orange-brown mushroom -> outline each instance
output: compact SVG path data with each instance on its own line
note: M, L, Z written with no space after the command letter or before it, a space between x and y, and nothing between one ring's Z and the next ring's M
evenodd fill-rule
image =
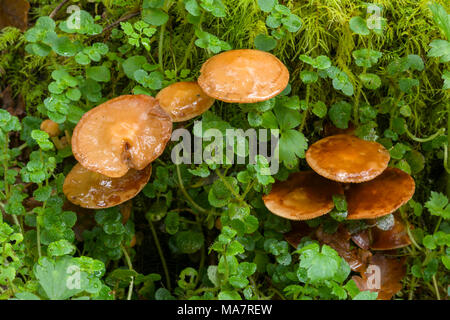
M157 100L147 95L123 95L108 101L88 111L78 123L73 132L72 141L72 147L74 156L83 167L110 177L120 177L125 175L129 169L142 170L151 162L161 155L171 136L172 128L172 123L169 116L159 105Z
M210 108L216 100L205 94L197 82L177 82L163 89L156 95L156 99L159 101L160 105L170 116L173 122L177 122L186 121L200 115Z
M386 231L382 230L377 227L370 228L372 241L371 248L373 250L389 250L398 249L410 245L411 241L406 230L406 226L398 215L399 214L394 214L394 224L391 229Z
M263 196L263 200L266 206L272 213L285 218L293 220L305 220L312 219L330 212L334 206L332 196L336 194L343 194L343 189L338 183L326 179L311 171L292 173L286 181L278 181L273 184L271 192L267 195Z
M63 191L69 201L77 205L85 208L100 209L111 207L122 203L132 198L138 194L148 182L151 174L151 164L147 166L144 170L140 170L130 169L125 176L118 178L112 178L86 169L78 163L72 169L66 177L63 186Z
M381 174L386 168L390 159L390 154L380 143L366 141L351 135L341 134L327 137L318 141L310 146L306 153L306 159L310 167L319 174L329 179L346 183L358 183L371 180Z
M415 190L415 183L412 177L403 171L397 168L387 168L381 175L370 181L358 184L351 184L345 192L348 208L348 214L347 219L374 219L392 213L412 198Z
M283 63L273 55L267 52L250 49L240 49L227 51L214 56L206 61L202 66L200 71L201 75L198 79L198 83L205 93L213 98L227 102L236 103L252 103L267 100L277 95L284 90L288 83L289 79L289 72Z
M59 135L61 131L60 131L58 123L55 122L49 119L47 119L43 121L40 126L40 130L44 131L51 137L55 137Z

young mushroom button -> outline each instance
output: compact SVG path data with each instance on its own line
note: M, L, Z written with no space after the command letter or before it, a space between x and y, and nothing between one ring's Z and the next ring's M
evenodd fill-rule
M200 115L209 109L213 104L215 100L204 93L200 86L195 82L177 82L163 89L156 95L156 99L159 101L160 105L170 116L173 122L177 122L186 121Z
M278 181L273 184L271 192L267 195L263 196L263 200L266 206L272 213L285 218L293 220L309 220L325 214L331 211L334 206L332 196L336 194L343 194L343 189L338 183L326 179L311 171L292 173L286 181Z
M319 174L329 179L345 183L358 183L371 180L381 174L386 168L390 159L390 154L382 145L376 142L366 141L351 135L342 134L327 137L318 141L310 146L306 153L306 159L310 167Z
M198 83L206 94L216 99L227 102L234 103L253 103L267 100L277 95L284 90L288 83L289 79L289 72L283 63L273 55L263 51L248 49L241 49L239 50L232 50L221 53L207 60L201 67Z
M51 137L55 137L59 135L60 133L59 124L49 119L47 119L43 121L40 126L40 130L44 131Z
M112 178L86 169L78 163L72 169L66 177L63 186L63 191L69 201L81 207L95 209L102 209L118 205L132 198L138 194L149 181L152 169L151 164L142 170L130 169L124 176L117 178Z
M123 95L108 101L85 113L73 131L72 146L74 156L83 167L110 177L122 177L132 168L140 171L162 154L171 136L172 128L172 122L169 116L159 105L157 100L147 95Z
M370 181L359 184L351 184L345 192L347 203L348 213L347 219L372 219L384 216L393 212L410 200L414 193L415 189L415 183L412 177L400 169L394 168L387 168L381 175Z

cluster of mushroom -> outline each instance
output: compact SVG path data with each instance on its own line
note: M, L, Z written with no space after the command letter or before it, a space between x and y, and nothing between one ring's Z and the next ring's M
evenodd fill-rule
M265 205L272 213L294 221L292 230L285 235L285 239L296 248L303 237L308 236L335 249L342 258L347 261L351 269L359 274L352 277L359 289L378 292L378 299L388 300L402 288L401 281L406 273L403 261L388 256L379 251L398 249L412 244L405 226L396 210L412 198L415 190L415 183L411 176L400 169L389 167L390 154L381 144L360 139L350 133L346 134L338 134L326 137L311 145L306 154L307 163L314 170L293 173L284 181L277 181L269 194L263 197ZM303 221L325 215L334 209L333 195L344 195L347 202L347 220L365 219L370 228L353 233L342 223L333 235L323 231L323 227L311 228ZM374 219L382 217L394 213L394 222L390 230L382 230L376 227ZM377 266L381 273L381 286L377 288L367 287L368 280L371 276L370 266ZM371 250L378 252L373 255ZM351 245L351 239L356 246Z
M211 107L216 99L227 102L250 103L267 100L277 95L288 85L289 73L286 67L272 54L257 50L243 49L226 51L209 59L202 65L198 82L177 82L163 89L154 98L146 95L123 95L106 102L85 113L73 131L72 142L72 149L74 156L78 162L66 177L63 187L63 191L69 201L82 207L97 209L115 206L132 198L140 192L150 179L152 162L162 154L172 134L172 123L186 121L200 115Z
M311 145L306 153L306 161L314 171L297 172L290 175L286 181L278 181L274 184L270 193L263 197L265 205L272 213L291 220L309 220L323 215L330 212L334 208L333 195L345 195L347 203L347 219L375 219L393 213L413 196L415 189L415 184L413 178L402 170L388 166L390 154L381 144L364 140L349 134L339 134L324 138ZM410 244L409 239L402 244L395 244L396 248ZM372 231L376 238L382 235L381 231ZM393 248L383 248L384 250Z

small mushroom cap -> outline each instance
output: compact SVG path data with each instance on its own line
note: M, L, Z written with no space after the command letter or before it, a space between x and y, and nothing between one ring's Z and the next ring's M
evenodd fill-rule
M227 51L214 56L206 61L201 68L198 83L206 94L219 100L232 103L252 103L267 100L275 96L284 90L288 83L289 79L289 72L283 63L273 55L267 52L250 49L240 49Z
M102 209L118 205L132 198L138 194L148 182L151 174L152 168L150 163L144 170L140 170L130 169L123 177L117 178L112 178L86 169L78 163L72 169L66 177L63 186L63 191L69 201L81 207L95 209Z
M394 168L387 168L382 174L373 180L359 184L353 184L345 191L347 203L348 213L347 219L374 219L392 213L412 198L415 190L415 183L412 177L400 169Z
M380 143L367 141L351 135L341 134L327 137L316 142L310 146L306 153L306 159L310 167L319 174L329 179L346 183L358 183L371 180L382 173L386 168L390 159L390 154Z
M393 227L389 230L384 231L376 227L370 229L372 241L371 249L376 250L392 250L401 248L410 245L411 241L407 233L405 225L401 219L398 214L394 214L394 223Z
M263 196L263 200L267 208L273 213L284 218L292 220L309 220L325 214L331 211L334 206L332 196L336 194L343 194L343 189L338 183L326 179L311 171L292 173L286 181L278 181L273 184L271 192L267 195Z
M50 137L54 137L59 135L60 133L59 124L49 119L47 119L43 121L40 126L40 130L45 131Z
M123 95L108 101L86 112L73 131L72 146L74 156L83 167L110 177L120 177L125 175L130 168L141 170L162 154L171 136L172 128L172 123L169 116L159 105L157 100L147 95Z
M195 82L177 82L163 89L156 95L156 99L159 101L160 105L170 116L173 122L177 122L186 121L202 114L212 106L215 100L204 93L200 86Z

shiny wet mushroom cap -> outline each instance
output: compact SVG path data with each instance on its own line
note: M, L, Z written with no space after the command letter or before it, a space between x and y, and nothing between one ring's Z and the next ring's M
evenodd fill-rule
M411 241L408 235L405 225L398 214L394 214L394 224L390 230L385 231L380 229L376 227L373 227L370 229L372 241L371 248L373 250L392 250L402 248L407 246L411 244Z
M292 173L286 181L278 181L273 184L271 192L267 195L263 196L263 200L267 208L273 213L284 218L295 220L309 220L325 214L331 211L334 206L332 196L336 194L343 194L343 189L338 183L326 179L311 171Z
M141 170L162 154L171 136L172 128L172 122L169 116L159 105L157 100L147 95L123 95L108 101L88 111L79 122L73 131L72 144L73 154L80 164L89 170L97 172L110 177L120 177L125 175L130 168Z
M283 63L273 55L267 52L250 49L240 49L227 51L214 56L206 61L201 68L198 83L206 94L216 99L232 103L252 103L267 100L277 95L284 90L288 83L289 79L289 72Z
M159 101L160 105L170 116L173 122L177 122L186 121L202 114L212 106L215 100L204 93L200 86L195 82L177 82L163 89L156 95L156 99Z
M310 167L319 174L329 179L346 183L358 183L371 180L381 174L386 168L390 159L390 154L381 144L364 140L352 135L341 134L327 137L316 142L310 146L306 153L306 159Z
M372 219L387 215L393 212L410 200L414 193L415 189L415 183L413 179L410 175L399 169L395 168L387 168L381 175L370 181L358 184L351 184L345 192L347 202L348 212L347 219Z
M63 186L63 191L69 201L81 207L95 209L102 209L118 205L132 198L138 194L148 182L151 174L152 169L151 164L142 170L130 169L123 177L115 178L108 177L103 175L86 169L78 163L72 169L66 177Z

